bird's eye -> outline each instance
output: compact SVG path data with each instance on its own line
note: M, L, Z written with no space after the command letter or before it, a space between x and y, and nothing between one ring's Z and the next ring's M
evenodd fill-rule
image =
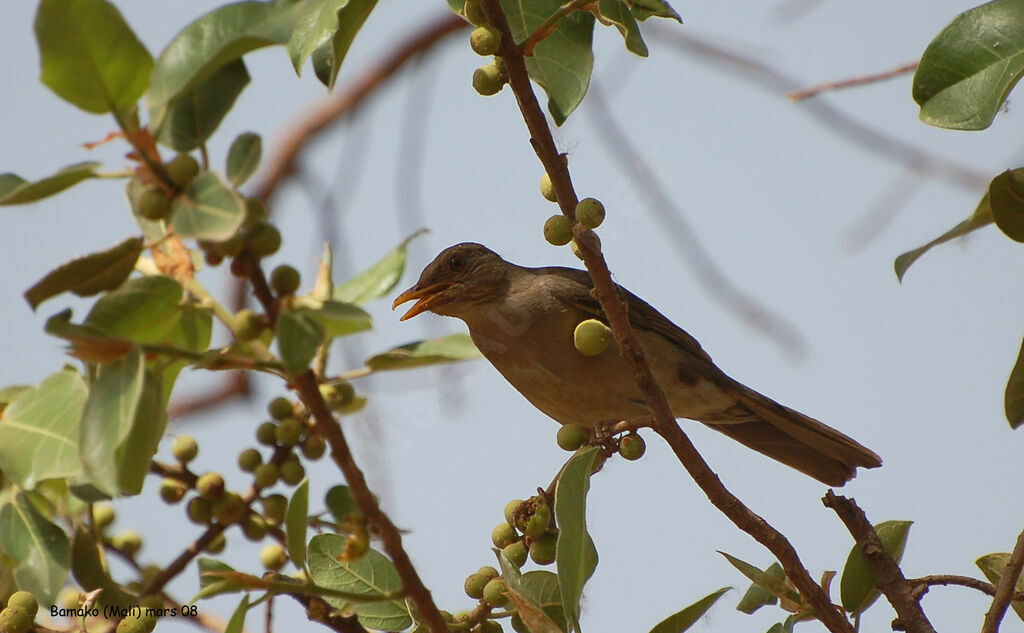
M449 268L453 271L459 271L463 269L465 264L462 255L452 255L448 261Z

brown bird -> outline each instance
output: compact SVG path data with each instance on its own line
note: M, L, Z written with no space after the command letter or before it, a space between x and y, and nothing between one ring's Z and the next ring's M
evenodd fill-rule
M526 268L508 262L479 243L462 243L444 250L423 271L417 283L397 297L392 308L417 299L402 320L427 311L464 320L478 349L510 383L540 411L562 424L574 423L588 427L650 417L650 412L628 366L613 341L604 352L594 356L583 355L575 346L573 333L577 325L588 318L608 322L592 292L593 284L586 271L561 267ZM697 420L759 452L792 467L828 485L841 486L856 475L856 467L879 468L882 460L872 451L837 430L781 404L736 381L719 369L695 339L637 296L619 286L620 295L627 303L629 320L675 417Z

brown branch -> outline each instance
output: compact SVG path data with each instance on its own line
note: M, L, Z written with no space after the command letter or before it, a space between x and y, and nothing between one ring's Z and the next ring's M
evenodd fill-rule
M948 574L934 574L912 579L907 579L907 582L923 588L922 594L927 591L927 587L934 586L948 586L952 585L961 586L977 590L990 596L995 596L997 588L994 584L975 578L967 576ZM1024 591L1016 591L1012 597L1012 601L1024 601Z
M998 582L995 595L992 604L985 617L981 633L996 633L999 629L1002 620L1016 588L1016 584L1024 568L1024 530L1018 536L1015 546Z
M892 626L895 631L899 625L904 630L914 633L934 633L934 629L925 615L914 593L914 585L905 578L897 562L885 549L880 538L863 511L854 501L843 496L836 495L830 489L822 500L823 504L836 512L863 552L876 577L876 585L885 596L896 611L899 621Z
M791 579L828 629L834 633L853 633L852 625L834 607L828 597L803 566L796 552L783 535L750 510L724 487L676 423L663 393L655 381L638 342L630 327L625 305L619 296L603 256L591 232L576 224L573 230L585 263L594 283L595 293L607 317L619 349L630 366L637 384L654 418L655 429L670 445L686 469L716 507L775 554ZM562 213L573 219L578 198L573 188L564 157L558 151L544 115L533 91L523 58L512 42L511 32L499 0L483 0L483 8L488 21L502 31L501 55L508 71L510 84L530 134L534 149L552 181Z
M789 92L787 96L794 101L800 101L814 97L824 92L831 91L873 83L897 77L915 70L920 65L918 61L907 63L886 71L825 83L799 90Z
M407 596L412 599L431 633L447 633L448 628L429 591L423 583L403 546L400 532L390 519L381 509L369 489L363 473L355 461L341 427L326 404L319 390L316 378L311 370L307 370L294 379L293 385L302 401L312 414L318 433L326 439L331 449L331 456L343 474L357 505L370 526L378 531L385 550L394 564Z

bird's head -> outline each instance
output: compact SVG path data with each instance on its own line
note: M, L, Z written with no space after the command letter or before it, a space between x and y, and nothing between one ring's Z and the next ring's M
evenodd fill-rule
M422 272L417 283L399 295L393 303L393 309L409 301L418 300L400 319L404 321L428 310L441 315L462 317L475 307L493 300L503 295L509 286L509 271L513 266L492 251L479 244L467 242L451 246L440 253Z

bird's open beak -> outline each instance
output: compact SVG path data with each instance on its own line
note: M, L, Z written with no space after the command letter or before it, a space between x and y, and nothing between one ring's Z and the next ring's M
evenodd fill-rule
M418 290L415 286L401 293L395 300L392 307L393 310L403 304L413 300L418 300L400 319L402 322L423 312L448 302L453 298L445 292L456 285L450 282L441 282Z

